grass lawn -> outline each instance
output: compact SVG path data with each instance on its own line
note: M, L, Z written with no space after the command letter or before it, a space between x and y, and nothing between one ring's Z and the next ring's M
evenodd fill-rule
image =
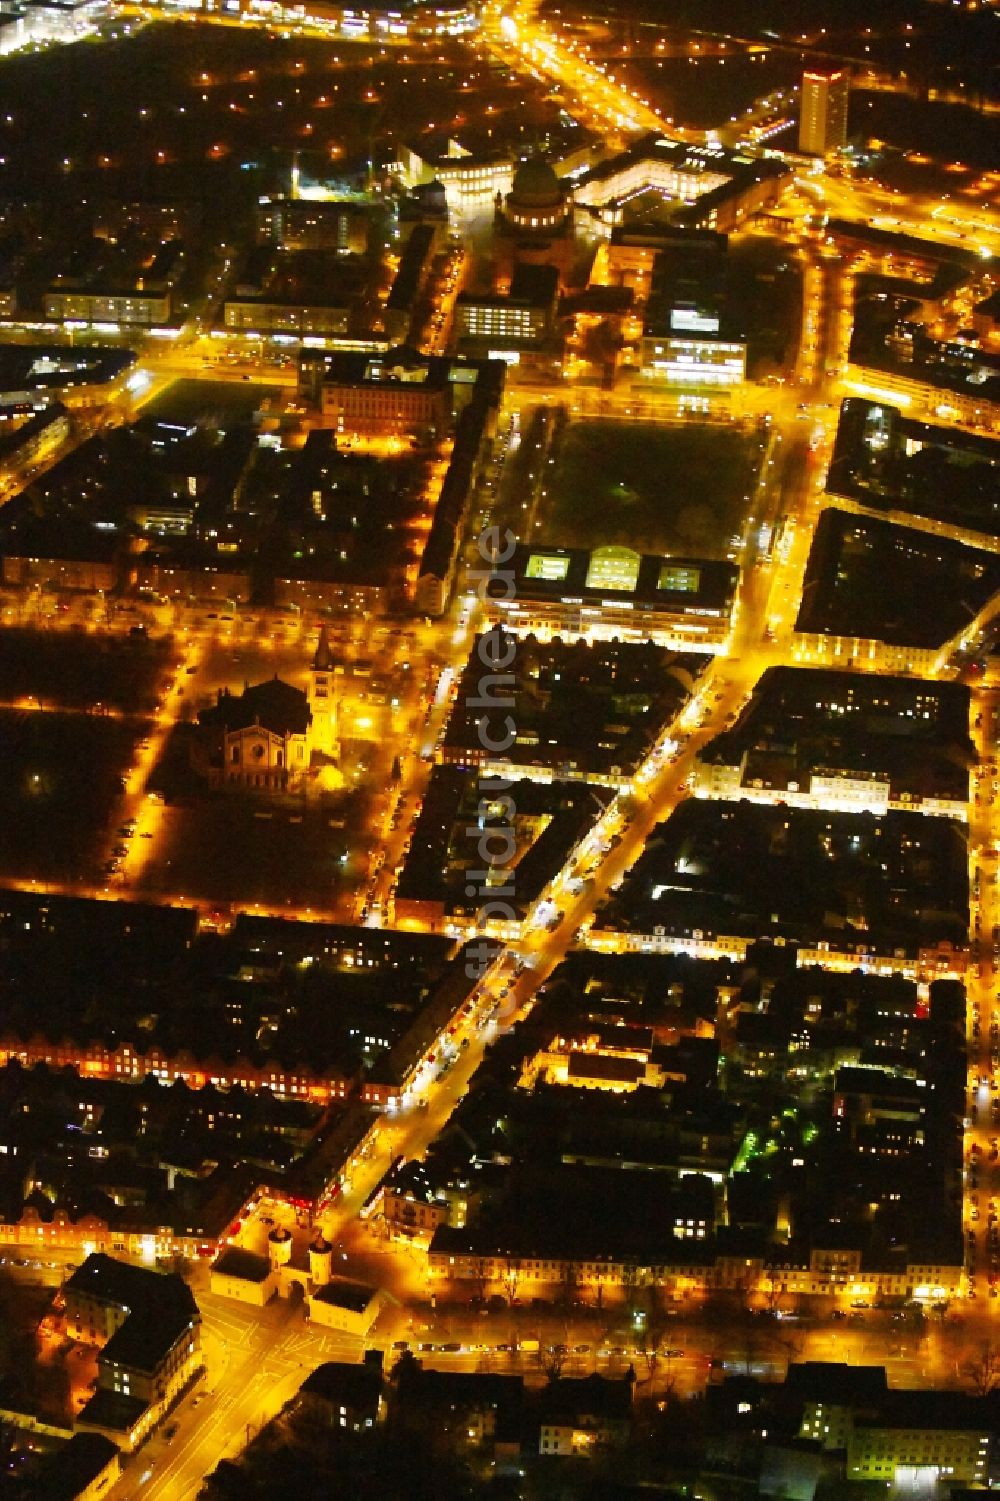
M756 441L728 428L691 425L670 427L633 422L585 420L569 424L561 438L550 478L540 540L552 545L586 547L613 543L624 544L645 552L725 558L732 536L740 532L755 479Z

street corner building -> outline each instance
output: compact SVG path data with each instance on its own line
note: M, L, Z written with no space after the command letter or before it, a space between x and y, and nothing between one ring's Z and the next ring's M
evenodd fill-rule
M94 1253L70 1276L64 1288L66 1330L72 1339L99 1346L97 1388L76 1419L78 1428L100 1432L127 1451L136 1449L163 1419L201 1367L199 1306L181 1277L139 1268L101 1253Z

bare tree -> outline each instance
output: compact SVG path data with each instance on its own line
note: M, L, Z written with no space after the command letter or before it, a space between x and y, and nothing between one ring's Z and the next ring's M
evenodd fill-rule
M783 1288L779 1274L773 1269L767 1269L764 1274L763 1285L763 1290L767 1311L772 1315L777 1312L783 1293Z
M803 1336L785 1327L780 1334L775 1330L773 1337L777 1348L781 1350L789 1364L799 1361L802 1357L805 1347Z
M481 1256L474 1259L472 1266L472 1279L475 1290L475 1296L481 1300L485 1299L487 1286L489 1281L488 1260Z
M626 1261L622 1264L621 1279L621 1287L626 1310L630 1317L635 1310L636 1296L639 1285L639 1279L638 1268L635 1263Z
M959 1374L972 1388L976 1395L985 1396L994 1390L1000 1382L1000 1352L988 1338L979 1347L977 1355L968 1359L959 1366Z
M522 1276L522 1267L520 1259L510 1256L505 1257L500 1280L509 1304L513 1305L516 1299Z
M747 1317L734 1330L734 1348L738 1349L739 1355L742 1362L744 1374L748 1376L753 1375L753 1366L765 1356L766 1345L757 1326L757 1321Z
M640 1349L647 1368L648 1380L652 1382L662 1355L669 1353L665 1349L666 1340L669 1324L659 1287L651 1283L645 1289L645 1304L640 1341Z
M579 1288L579 1283L575 1263L567 1260L563 1263L562 1274L560 1280L557 1301L564 1312L570 1310L577 1299Z

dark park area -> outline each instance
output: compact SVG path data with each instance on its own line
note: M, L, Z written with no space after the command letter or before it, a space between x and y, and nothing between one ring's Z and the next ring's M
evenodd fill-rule
M0 879L74 884L94 882L100 872L99 841L108 824L131 760L133 746L148 726L143 720L127 722L109 716L0 710L0 759L6 770L0 786Z
M0 632L0 702L11 705L23 699L30 708L105 711L131 715L151 715L156 709L161 680L170 658L170 639L34 629L11 627Z
M713 426L660 426L597 420L571 423L564 432L552 471L541 539L552 545L586 547L618 543L649 553L672 553L725 558L733 536L740 533L754 482L756 450L754 440L732 429Z

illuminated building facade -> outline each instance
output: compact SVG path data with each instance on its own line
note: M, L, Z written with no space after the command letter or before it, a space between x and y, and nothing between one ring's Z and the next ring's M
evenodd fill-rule
M81 1424L121 1433L125 1448L133 1448L162 1419L200 1364L200 1312L188 1287L180 1277L139 1268L101 1253L93 1253L68 1278L63 1289L67 1330L73 1338L100 1346L96 1391L79 1414Z
M443 186L448 204L456 207L469 200L494 199L496 195L509 193L513 185L514 165L512 158L504 153L484 155L471 153L452 139L444 155L423 157L415 148L400 146L397 171L408 190L434 181Z
M569 634L593 640L651 641L676 648L707 652L720 651L728 635L739 570L727 562L641 555L626 547L608 546L592 550L518 546L509 565L517 585L507 598L501 588L490 589L487 604L491 617L515 634L535 633L542 641Z
M193 753L195 766L217 787L283 792L300 788L309 770L314 752L333 757L337 748L337 715L333 664L324 627L310 671L310 686L308 694L276 678L246 688L239 696L222 689L215 705L198 713L200 735Z
M993 1426L982 1400L955 1391L900 1391L887 1393L882 1410L876 1417L855 1421L847 1445L847 1477L850 1481L873 1480L914 1490L939 1481L984 1486L987 1482Z
M806 155L824 156L845 146L847 139L849 84L845 72L838 70L830 72L807 71L803 74L800 102L799 151Z
M743 343L723 340L707 335L703 337L644 334L642 339L640 367L642 376L650 382L662 382L672 387L697 388L727 388L739 384L745 379L746 347Z
M519 165L513 179L512 187L505 200L503 216L510 229L520 235L537 236L551 235L562 230L570 217L572 210L570 197L551 166L539 157L531 157Z
M303 197L264 197L259 200L257 211L258 240L286 250L301 251L331 250L343 253L363 254L367 251L372 211L364 202L327 201Z
M789 168L774 159L760 160L715 145L691 146L651 134L624 152L602 163L580 179L574 191L576 205L594 210L605 224L620 223L625 205L632 199L650 192L686 205L677 215L677 223L720 231L728 230L772 205L788 180Z
M321 305L252 298L227 299L224 306L224 324L227 329L242 333L279 333L294 336L339 336L348 333L349 310L346 305Z
M460 294L456 301L456 329L459 340L482 341L499 348L537 345L552 333L558 296L559 273L555 266L523 264L515 268L508 296L478 296L474 294Z
M148 326L166 323L171 313L171 295L169 287L143 291L137 289L121 291L53 290L46 293L44 299L44 314L47 321Z

